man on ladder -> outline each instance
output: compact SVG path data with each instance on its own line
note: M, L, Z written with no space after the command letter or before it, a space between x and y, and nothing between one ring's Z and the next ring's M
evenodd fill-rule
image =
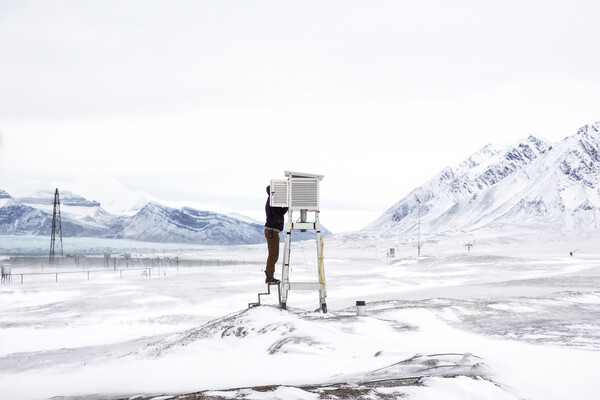
M284 215L288 212L288 207L271 207L270 202L270 186L267 186L267 192L268 196L265 208L266 215L265 232L265 237L267 241L268 253L265 272L266 276L265 284L278 284L281 282L278 279L274 278L275 266L279 258L280 239L279 234L284 228Z

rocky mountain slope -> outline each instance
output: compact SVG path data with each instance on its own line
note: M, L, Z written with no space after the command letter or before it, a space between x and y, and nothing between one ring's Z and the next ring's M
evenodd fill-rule
M421 187L415 189L385 212L382 216L366 227L364 231L398 235L415 234L420 225L421 232L433 234L454 234L462 232L471 232L483 229L500 232L509 228L516 228L543 233L549 230L579 235L597 231L600 221L600 122L582 127L578 132L554 145L531 135L511 146L486 146L455 167L445 169Z

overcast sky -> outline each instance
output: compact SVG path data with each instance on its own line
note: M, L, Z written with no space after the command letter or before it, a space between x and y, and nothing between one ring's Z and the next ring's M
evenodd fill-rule
M600 1L481 1L411 0L383 1L0 1L0 188L16 196L43 189L71 190L109 206L116 200L124 203L142 195L174 205L191 205L219 212L238 212L262 220L266 187L271 178L283 178L284 170L325 174L322 184L322 223L335 232L360 229L446 166L453 166L488 143L513 143L530 134L556 142L576 132L580 126L600 120Z

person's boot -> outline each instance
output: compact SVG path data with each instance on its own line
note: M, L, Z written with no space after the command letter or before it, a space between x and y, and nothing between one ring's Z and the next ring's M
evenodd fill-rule
M280 282L281 281L273 277L269 277L268 274L267 276L265 271L266 278L265 283L268 284L279 284Z

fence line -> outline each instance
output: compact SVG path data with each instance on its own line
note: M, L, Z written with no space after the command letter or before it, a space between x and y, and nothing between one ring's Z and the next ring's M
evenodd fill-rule
M87 280L90 281L90 274L113 272L119 271L119 278L122 279L124 271L142 271L140 276L147 277L152 277L154 270L159 270L154 274L160 276L162 270L166 273L167 269L171 270L176 269L176 273L179 274L179 268L185 268L190 269L194 268L212 266L227 266L260 263L253 261L248 261L209 259L189 259L167 258L134 258L127 260L120 258L112 258L112 262L108 263L104 259L93 257L77 261L69 266L80 268L82 270L74 271L58 271L44 272L44 266L51 266L55 268L62 268L67 267L66 262L69 259L58 259L59 262L52 264L42 261L42 272L16 272L14 267L11 275L3 276L2 283L8 283L12 282L12 277L18 278L22 285L27 277L48 275L49 276L54 275L55 282L59 282L59 275L78 274L83 274L87 276ZM11 260L13 267L17 264L23 264L23 266L31 266L32 257L16 257ZM101 269L90 269L86 270L86 267L97 267L104 267ZM129 267L130 264L136 264L140 267L133 266ZM122 266L124 263L126 267Z
M110 269L79 271L69 271L47 272L16 273L11 275L16 277L20 276L20 283L23 284L25 276L53 275L55 276L55 282L58 282L59 275L76 274L86 274L88 282L90 279L90 273L107 273L119 271L121 280L123 276L123 271L144 271L141 276L146 276L151 277L153 268L161 268L159 267L148 267L146 268L123 268L114 270ZM13 279L9 279L10 282ZM179 272L177 270L177 275Z

